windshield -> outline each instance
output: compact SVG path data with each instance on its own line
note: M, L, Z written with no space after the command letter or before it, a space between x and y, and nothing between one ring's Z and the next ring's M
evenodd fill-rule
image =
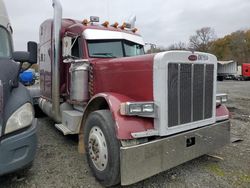
M0 58L12 57L11 56L11 50L12 52L10 37L8 32L5 28L1 27L0 28Z
M135 56L144 54L144 50L143 45L137 44L136 43L124 40L90 40L86 43L88 43L89 56L91 57L108 58L127 57Z

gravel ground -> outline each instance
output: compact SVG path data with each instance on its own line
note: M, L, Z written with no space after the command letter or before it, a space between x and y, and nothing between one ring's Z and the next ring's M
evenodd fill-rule
M216 188L223 187L250 187L250 107L250 82L223 81L218 83L218 91L229 93L229 100L228 104L232 117L232 139L239 140L215 152L210 155L206 155L164 172L138 183L128 187L158 187L162 188L169 187L211 187ZM92 175L84 155L78 154L77 149L77 137L73 136L64 136L53 127L53 122L48 118L40 118L38 122L38 133L39 145L37 151L37 155L33 165L30 170L12 174L6 176L0 177L0 188L9 188L13 187L24 188L33 188L37 187L41 188L58 187L102 187L95 179Z

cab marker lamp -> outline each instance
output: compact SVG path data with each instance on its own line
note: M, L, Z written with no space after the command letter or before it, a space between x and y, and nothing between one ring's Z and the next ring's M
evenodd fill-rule
M21 129L27 127L31 125L34 118L34 112L33 107L31 103L26 103L23 105L14 112L9 118L6 124L5 130L4 134L7 134Z
M107 21L105 21L102 25L102 26L107 27L109 26L109 22Z
M126 23L125 22L119 27L123 30L126 28Z
M131 30L133 31L131 32L135 33L139 30L136 28L135 28Z
M83 25L87 26L89 22L88 21L87 19L84 19L82 22Z
M152 102L124 102L126 103L121 103L120 110L121 115L134 116L149 117L153 117L151 118L157 117L156 111L156 107L154 103Z
M113 26L111 27L118 28L119 24L120 23L116 22L110 26Z

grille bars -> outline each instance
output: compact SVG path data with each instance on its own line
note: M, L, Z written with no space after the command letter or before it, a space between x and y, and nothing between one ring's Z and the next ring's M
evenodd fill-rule
M168 66L168 76L169 74L168 83L168 118L168 126L171 127L201 120L207 119L212 117L213 97L213 81L214 65L210 64L206 65L206 64L174 63L170 63Z

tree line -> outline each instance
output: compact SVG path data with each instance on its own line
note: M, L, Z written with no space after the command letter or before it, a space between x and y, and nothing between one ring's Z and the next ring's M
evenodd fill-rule
M239 64L246 63L250 63L250 30L240 30L232 33L221 38L217 38L214 29L210 27L203 27L203 28L196 30L194 35L190 36L188 43L181 42L175 43L171 45L166 48L162 47L156 47L154 44L146 53L152 53L170 50L186 50L206 52L213 54L221 61L233 60L238 62Z

